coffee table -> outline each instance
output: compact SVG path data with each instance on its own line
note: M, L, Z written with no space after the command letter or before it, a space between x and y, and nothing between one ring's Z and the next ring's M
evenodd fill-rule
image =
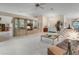
M44 38L42 37L46 38L54 40L53 41L53 45L54 45L54 41L56 38L59 42L59 35L52 35L44 34L46 35L41 35L41 40Z

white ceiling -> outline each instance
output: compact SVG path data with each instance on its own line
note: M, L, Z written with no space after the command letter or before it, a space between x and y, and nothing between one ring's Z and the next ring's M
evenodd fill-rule
M0 2L0 11L3 11L17 14L23 15L27 16L25 15L33 15L31 16L38 15L52 15L50 16L57 15L66 15L64 16L70 18L79 17L79 4L77 3L46 3L40 6L44 7L44 9L38 8L36 8L34 3L3 3L1 4ZM52 8L53 8L53 10L49 9Z

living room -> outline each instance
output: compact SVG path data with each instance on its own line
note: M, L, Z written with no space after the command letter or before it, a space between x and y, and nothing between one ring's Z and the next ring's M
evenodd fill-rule
M0 50L0 55L78 55L79 53L78 39L79 37L78 38L79 30L79 16L78 16L79 14L78 9L79 11L78 5L79 7L79 3L71 3L73 4L69 3L3 3L1 4L0 2L0 47L1 45Z

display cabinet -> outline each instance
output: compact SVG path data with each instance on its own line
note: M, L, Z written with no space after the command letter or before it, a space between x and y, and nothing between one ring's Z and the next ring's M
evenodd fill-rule
M0 27L0 32L7 31L9 31L9 24L2 24L1 22Z
M13 24L14 31L13 29L14 33L14 36L19 36L26 35L34 33L39 30L39 25L38 21L30 19L17 18L14 18L14 23L13 21L14 26Z

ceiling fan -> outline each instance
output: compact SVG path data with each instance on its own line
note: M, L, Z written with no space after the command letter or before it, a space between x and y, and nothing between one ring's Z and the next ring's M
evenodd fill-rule
M45 5L47 4L45 3L35 3L35 7L37 8L46 9ZM51 10L53 10L53 8L48 8Z
M44 9L45 7L42 6L46 4L44 3L37 3L36 2L35 7L38 8Z

